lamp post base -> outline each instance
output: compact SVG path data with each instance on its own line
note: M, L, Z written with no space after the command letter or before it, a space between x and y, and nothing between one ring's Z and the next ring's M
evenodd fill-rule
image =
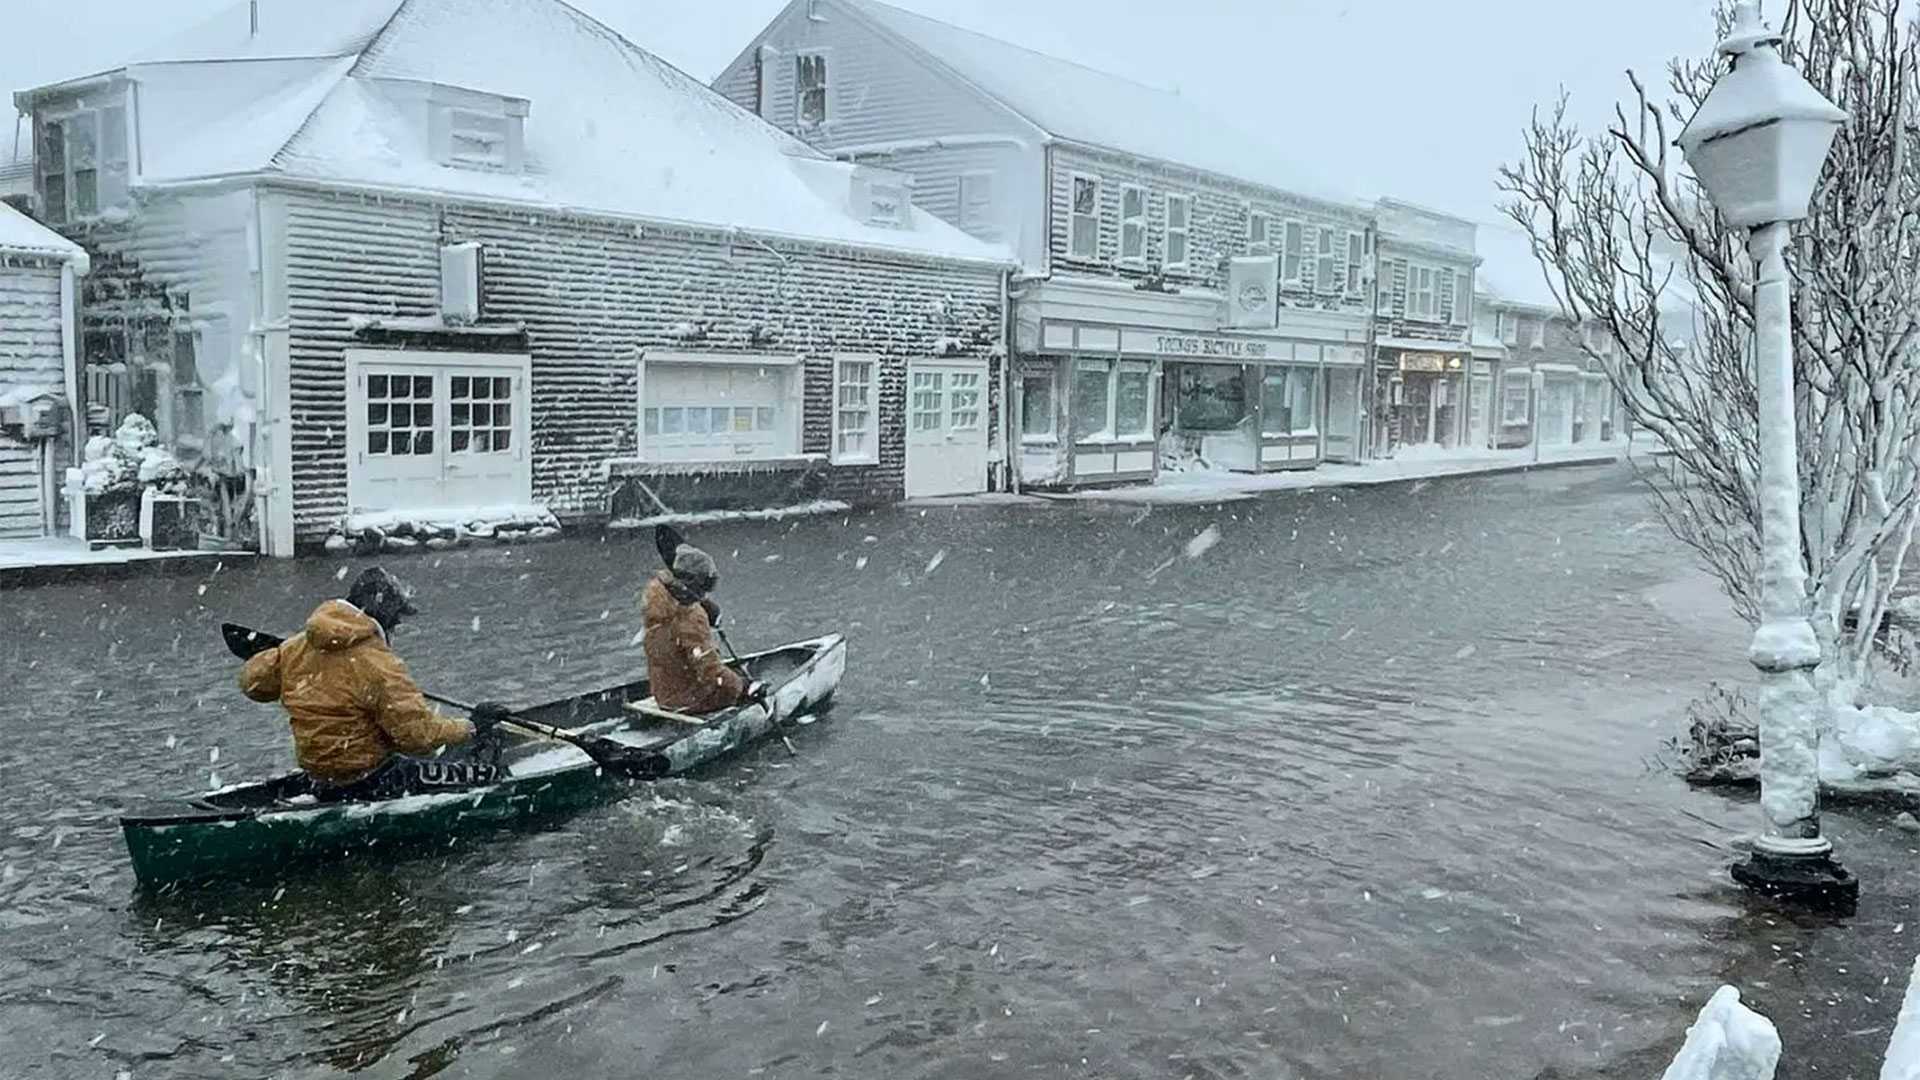
M1734 865L1731 870L1734 880L1749 890L1793 904L1815 909L1851 912L1857 902L1860 881L1833 858L1831 846L1825 839L1803 840L1764 837L1757 841L1748 859Z

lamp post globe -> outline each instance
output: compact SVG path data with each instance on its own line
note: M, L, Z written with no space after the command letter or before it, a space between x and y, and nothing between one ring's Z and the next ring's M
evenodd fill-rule
M1754 3L1740 3L1729 36L1718 49L1732 61L1677 139L1686 161L1714 206L1729 224L1749 230L1748 250L1755 263L1753 354L1758 406L1760 545L1760 619L1748 655L1760 674L1758 705L1764 826L1749 858L1733 867L1733 878L1754 891L1812 905L1852 906L1859 881L1837 862L1819 827L1818 716L1824 706L1811 675L1821 660L1818 639L1808 619L1792 359L1790 283L1785 261L1789 223L1804 218L1833 140L1848 116L1782 60L1778 50L1783 38L1762 25Z

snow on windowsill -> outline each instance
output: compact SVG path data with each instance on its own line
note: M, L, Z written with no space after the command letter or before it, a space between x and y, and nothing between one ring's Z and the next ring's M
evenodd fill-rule
M548 507L537 504L498 504L466 507L403 509L348 514L344 525L348 533L359 533L371 528L390 530L402 524L464 524L472 522L502 523L525 522L552 523L553 517Z
M1075 440L1075 446L1083 448L1113 446L1153 446L1157 441L1154 437L1147 435L1118 437L1108 432L1099 432Z
M758 469L779 470L829 462L828 455L820 453L797 454L762 457L701 460L675 460L657 461L639 457L610 458L605 461L604 466L609 477L636 473L657 474L682 474L712 472L731 473L749 472Z
M835 466L864 467L870 467L879 465L879 461L876 455L851 455L830 458L830 463Z

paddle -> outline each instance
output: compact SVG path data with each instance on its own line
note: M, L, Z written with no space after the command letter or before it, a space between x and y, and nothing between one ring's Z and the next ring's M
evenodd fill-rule
M502 722L523 730L572 745L584 752L606 771L618 776L641 779L654 779L666 774L668 764L664 756L656 752L623 745L612 740L579 736L565 730L515 715L509 714ZM224 641L232 654L244 660L283 643L283 639L269 633L230 623L223 623L221 628ZM474 710L470 704L423 691L422 695L428 700L470 713Z

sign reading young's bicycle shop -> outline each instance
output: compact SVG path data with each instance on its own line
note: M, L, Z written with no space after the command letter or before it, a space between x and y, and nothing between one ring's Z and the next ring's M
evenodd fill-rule
M1121 334L1122 353L1171 358L1228 361L1261 361L1267 359L1269 346L1265 342L1204 335L1180 334L1128 329Z

